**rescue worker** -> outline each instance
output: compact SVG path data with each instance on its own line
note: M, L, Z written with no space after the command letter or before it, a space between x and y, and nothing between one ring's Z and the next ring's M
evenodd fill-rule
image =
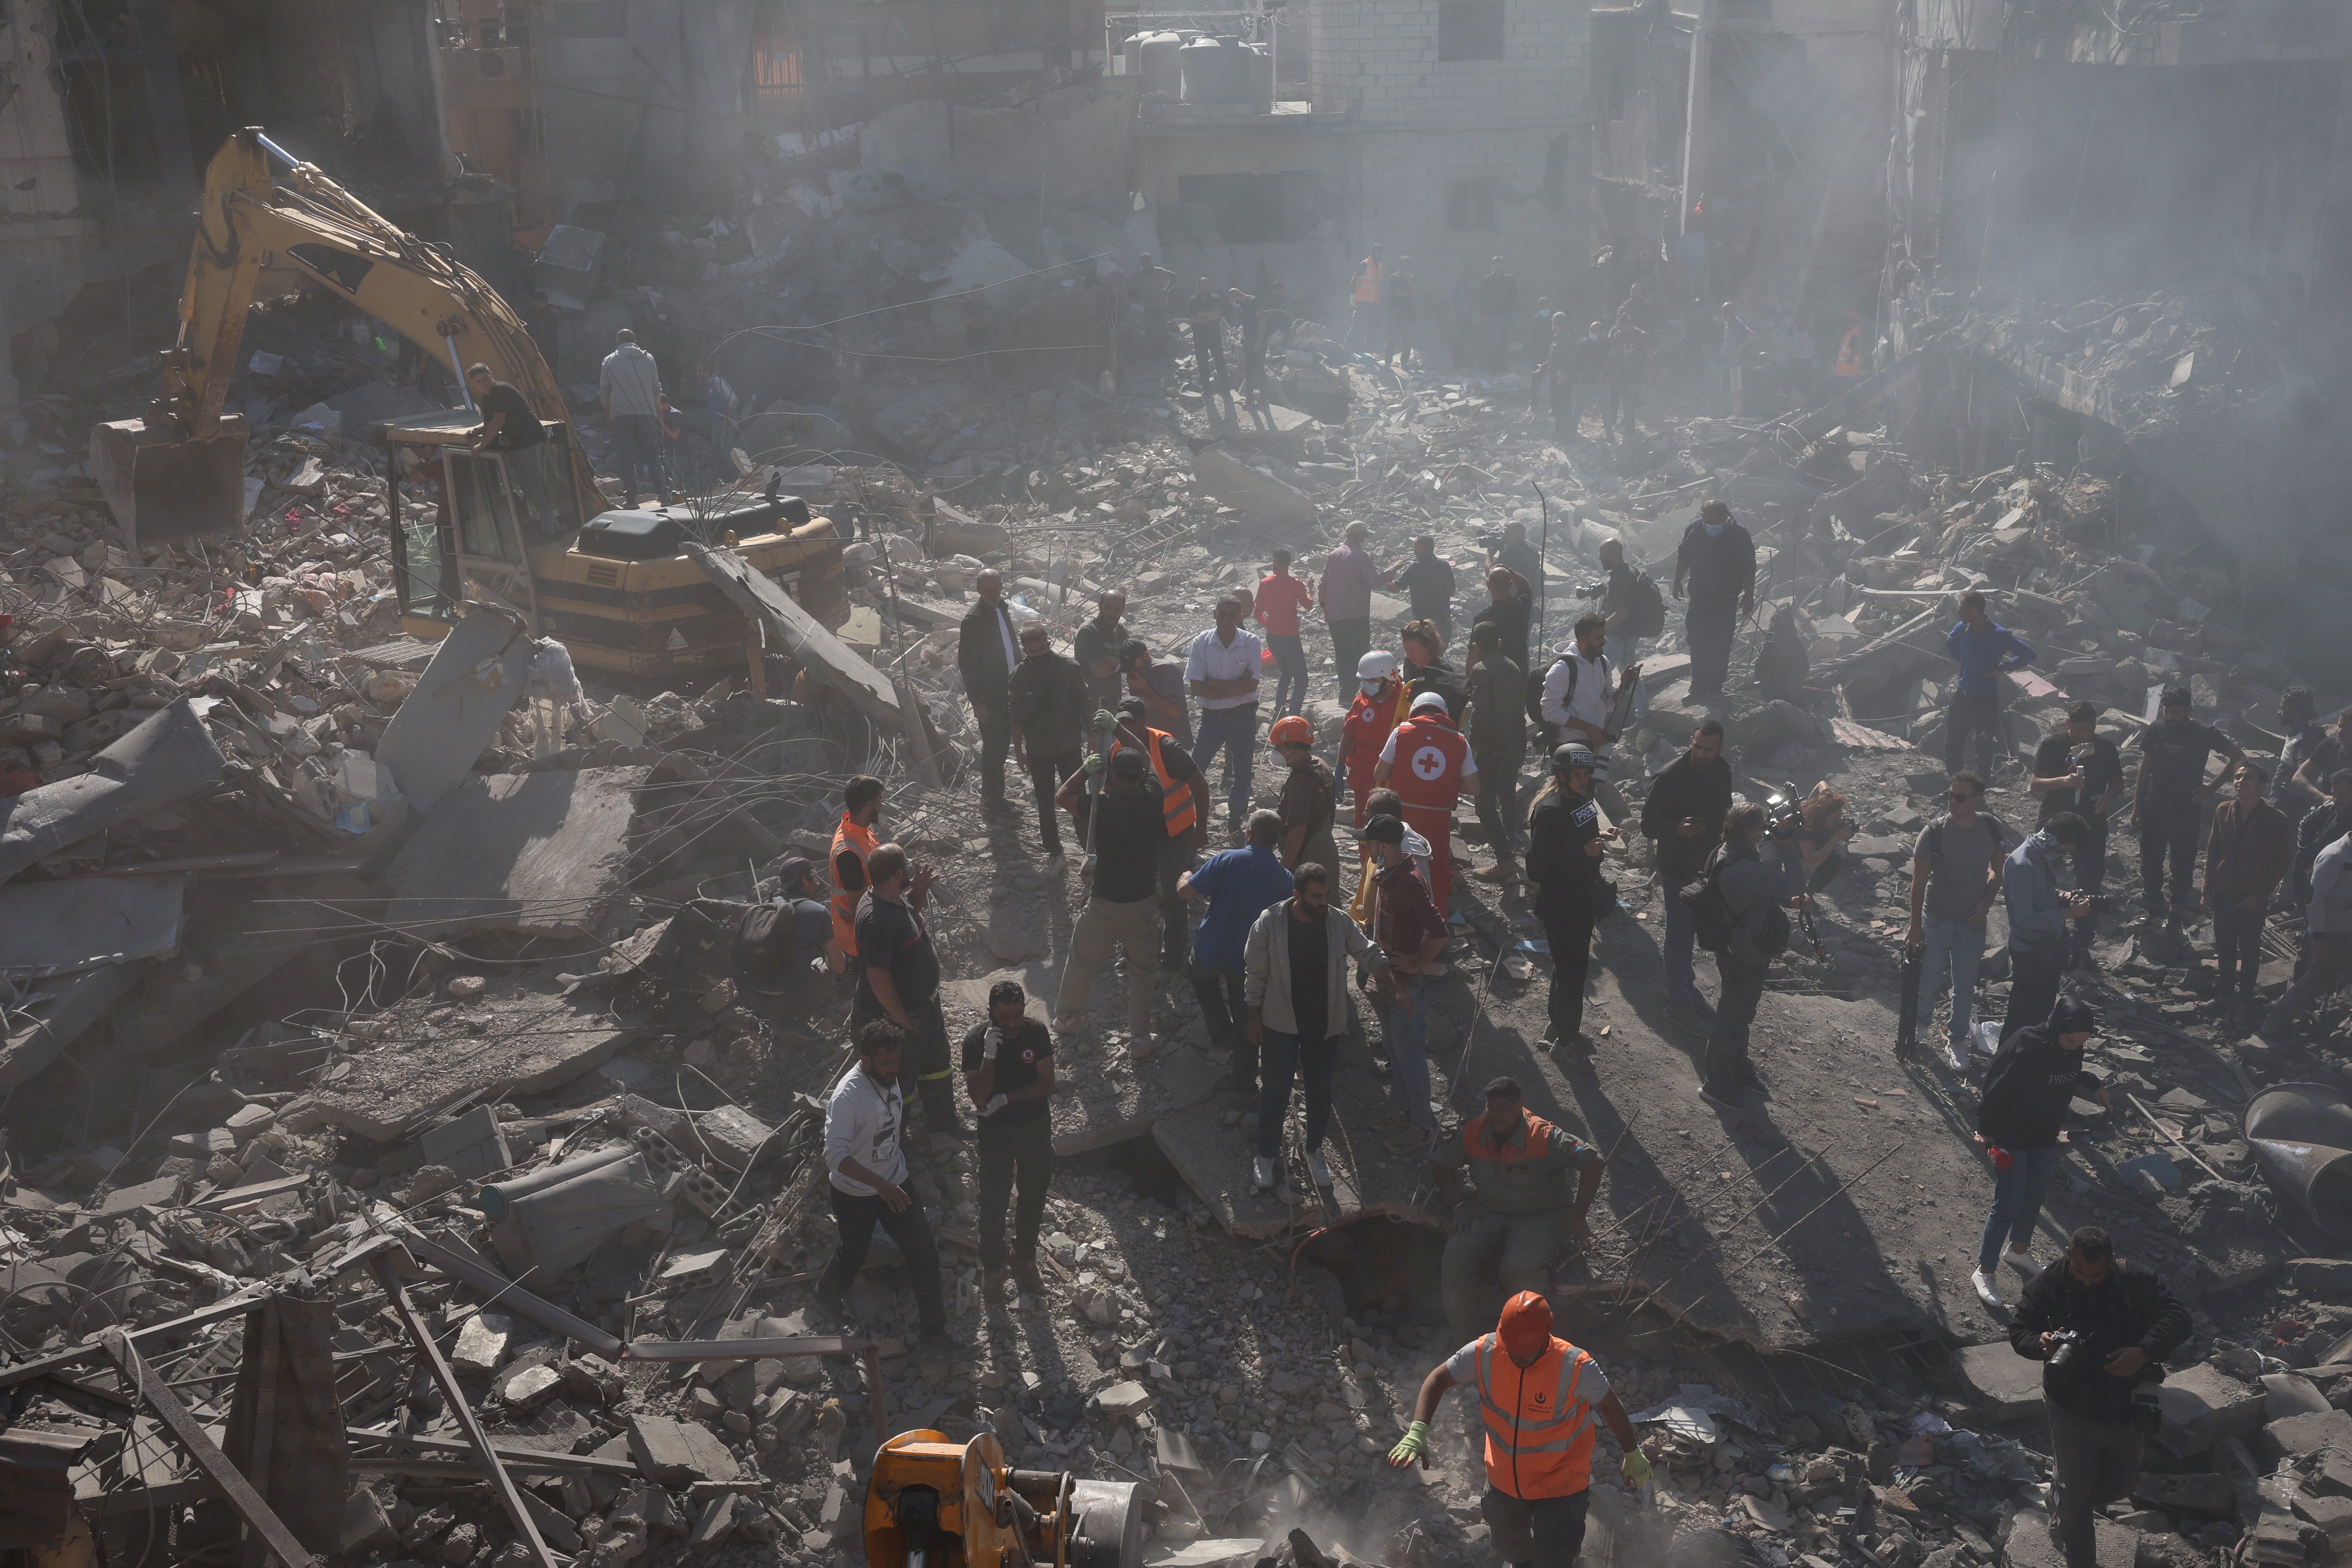
M868 885L867 862L879 843L877 827L884 785L879 777L861 775L850 779L843 789L844 810L828 855L831 889L829 903L834 940L845 956L854 961L856 954L855 922L858 900Z
M1278 854L1285 867L1294 869L1309 861L1328 868L1336 867L1338 855L1334 828L1338 789L1330 769L1312 750L1315 739L1312 722L1300 714L1291 714L1277 720L1269 730L1268 742L1287 765L1279 807L1285 828Z
M1836 390L1841 393L1852 387L1864 373L1867 349L1864 340L1864 326L1858 313L1849 311L1847 327L1842 337L1834 363L1833 374L1840 380Z
M1629 1416L1591 1355L1552 1333L1552 1310L1541 1295L1523 1290L1506 1302L1494 1331L1477 1337L1429 1373L1417 1396L1412 1424L1390 1456L1391 1466L1401 1469L1425 1457L1430 1446L1429 1426L1445 1392L1459 1384L1475 1389L1486 1430L1484 1451L1488 1485L1479 1505L1496 1553L1513 1568L1565 1568L1578 1558L1585 1533L1597 1420L1605 1423L1622 1451L1619 1475L1629 1489L1648 1483L1653 1467L1637 1444Z
M1374 788L1381 752L1390 735L1408 714L1410 700L1404 683L1397 679L1398 657L1390 651L1377 650L1364 654L1357 664L1359 691L1342 722L1339 786L1353 792L1353 826L1360 830L1368 819L1365 802Z
M1190 948L1188 914L1179 888L1206 837L1197 802L1199 773L1188 752L1170 732L1148 726L1144 701L1132 696L1121 701L1116 713L1099 710L1093 719L1097 731L1108 736L1108 756L1128 749L1141 750L1160 785L1166 837L1158 847L1158 889L1163 930L1159 968L1165 973L1182 970Z
M1404 805L1404 821L1431 843L1431 898L1442 921L1448 910L1452 882L1450 841L1453 815L1465 785L1477 778L1477 763L1467 739L1448 714L1445 698L1433 691L1413 698L1409 717L1391 733L1381 752L1374 782L1395 789Z
M1587 1216L1599 1189L1604 1163L1601 1152L1550 1121L1525 1110L1521 1088L1512 1078L1497 1077L1485 1088L1485 1113L1462 1124L1459 1136L1432 1145L1428 1156L1440 1194L1451 1205L1451 1231L1441 1262L1443 1301L1453 1333L1472 1334L1493 1299L1487 1280L1498 1274L1503 1296L1546 1285L1552 1260L1569 1240L1584 1247L1591 1237ZM1468 1173L1472 1191L1465 1197L1460 1175ZM1576 1189L1571 1196L1566 1175L1577 1172Z

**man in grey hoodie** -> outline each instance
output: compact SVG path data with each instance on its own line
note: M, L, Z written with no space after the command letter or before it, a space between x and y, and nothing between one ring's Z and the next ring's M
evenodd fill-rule
M2059 890L2053 862L2056 852L2072 853L2092 840L2092 832L2083 816L2063 811L2053 816L2007 857L2002 868L2002 891L2009 920L2012 987L2000 1037L2004 1042L2021 1027L2047 1022L2074 947L2066 921L2086 917L2092 906L2084 895Z
M1303 1080L1306 1107L1306 1159L1311 1180L1319 1188L1332 1184L1320 1149L1329 1118L1337 1050L1349 1023L1345 986L1352 960L1370 963L1369 986L1385 989L1391 982L1387 957L1344 911L1328 905L1329 867L1304 861L1294 869L1295 894L1263 910L1250 929L1245 943L1244 999L1247 1008L1246 1032L1259 1057L1260 1090L1253 1184L1261 1191L1275 1185L1274 1162L1279 1154L1294 1073Z
M1786 946L1786 919L1777 913L1782 903L1793 908L1807 895L1789 893L1780 870L1761 861L1759 848L1767 826L1765 808L1759 803L1735 805L1724 821L1724 841L1709 859L1708 873L1717 877L1732 924L1727 946L1716 956L1721 985L1703 1066L1702 1099L1718 1110L1737 1113L1746 1110L1748 1095L1768 1096L1767 1085L1748 1058L1749 1029L1760 1000L1770 959Z

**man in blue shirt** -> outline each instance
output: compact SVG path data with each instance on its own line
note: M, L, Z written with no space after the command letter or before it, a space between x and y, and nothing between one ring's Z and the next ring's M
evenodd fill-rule
M1209 908L1198 930L1189 972L1213 1047L1232 1052L1232 1069L1221 1084L1238 1099L1254 1103L1257 1095L1257 1048L1244 1028L1249 1015L1244 994L1246 944L1250 929L1263 910L1293 894L1293 874L1280 863L1277 849L1285 829L1280 814L1264 809L1252 812L1245 824L1246 847L1219 852L1180 879L1177 891L1183 897L1206 900Z
M2060 891L2053 861L2056 852L2073 853L2094 837L2085 819L2071 812L2061 812L2050 818L2005 858L2000 883L2010 927L2011 989L2000 1038L2004 1042L2019 1028L2048 1022L2074 946L2066 920L2088 916L2091 903L2084 894Z
M1983 593L1971 588L1959 597L1959 620L1948 633L1945 649L1959 668L1946 714L1946 758L1948 773L1958 773L1965 765L1965 742L1971 731L1983 735L1981 773L1989 779L1995 776L2004 748L2000 731L1999 674L2028 667L2036 657L2034 649L2012 632L1994 622L1989 615Z

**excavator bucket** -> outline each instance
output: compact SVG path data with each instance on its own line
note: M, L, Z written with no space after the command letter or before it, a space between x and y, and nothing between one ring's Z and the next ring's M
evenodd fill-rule
M221 415L215 434L205 439L168 440L141 419L101 423L91 428L90 469L114 517L125 548L136 552L140 546L193 535L230 531L241 526L247 512L245 466L249 434L244 415Z

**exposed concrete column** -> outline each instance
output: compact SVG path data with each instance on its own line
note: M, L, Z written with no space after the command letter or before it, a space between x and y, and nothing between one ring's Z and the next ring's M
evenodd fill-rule
M1690 226L1693 205L1697 194L1696 183L1705 174L1705 151L1709 124L1710 54L1719 0L1696 0L1698 7L1693 27L1686 102L1685 136L1682 168L1681 213L1676 234L1686 233Z

